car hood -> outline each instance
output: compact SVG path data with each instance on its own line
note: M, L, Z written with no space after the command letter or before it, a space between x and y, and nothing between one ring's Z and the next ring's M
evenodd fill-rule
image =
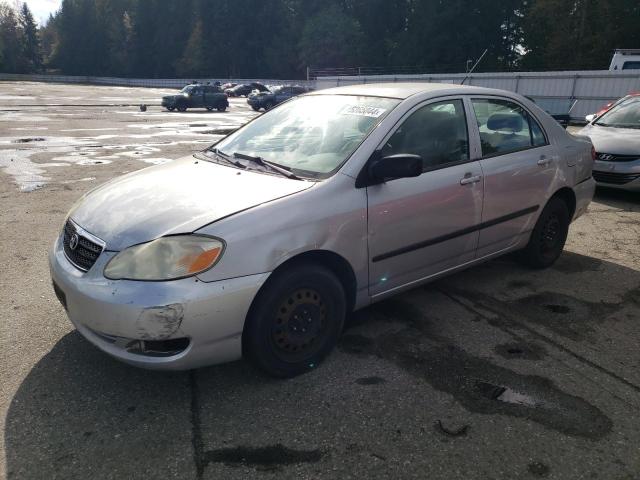
M169 163L144 169L115 179L87 193L70 212L70 218L85 230L105 241L106 249L117 251L132 245L148 241L165 235L192 232L205 225L238 212L312 187L313 182L296 180L257 172L244 171L192 157L186 157Z
M589 136L595 148L598 153L606 153L620 155L640 155L640 130L636 129L606 127L590 124L582 129L578 134Z

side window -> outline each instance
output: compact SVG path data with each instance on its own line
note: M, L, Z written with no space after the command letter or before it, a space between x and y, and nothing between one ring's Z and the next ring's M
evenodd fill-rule
M397 154L411 154L420 155L423 160L423 171L443 165L469 160L468 134L465 114L462 100L448 100L441 102L433 103L420 108L408 117L393 134L382 149L382 157Z
M542 146L547 144L547 141L543 131L537 121L530 116L532 115L527 115L531 129L532 138L532 142L534 147Z
M479 130L483 156L497 155L543 145L547 143L543 132L540 126L529 114L526 110L511 101L498 99L472 99L473 106Z
M202 95L203 93L203 87L195 87L192 91L192 95Z

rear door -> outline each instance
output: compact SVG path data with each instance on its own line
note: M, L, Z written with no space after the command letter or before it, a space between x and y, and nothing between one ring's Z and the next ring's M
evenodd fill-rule
M213 86L204 86L204 106L216 106L218 102L218 89Z
M204 106L204 86L197 86L193 88L192 93L190 97L190 107L200 107Z
M528 110L514 100L498 97L472 97L470 101L475 120L472 124L478 125L473 134L480 143L482 157L480 161L484 177L484 202L478 249L478 258L512 247L532 230L540 210L543 208L557 170L559 158L538 121Z
M377 296L411 284L474 259L478 240L478 231L474 228L481 220L483 190L482 174L479 162L470 160L469 143L469 129L463 99L450 97L420 104L409 111L387 137L374 155L417 154L423 158L423 173L420 177L398 179L367 187L368 205L370 295Z

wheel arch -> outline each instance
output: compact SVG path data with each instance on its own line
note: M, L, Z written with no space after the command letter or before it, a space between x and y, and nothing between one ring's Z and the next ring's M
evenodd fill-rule
M344 288L347 301L347 313L353 310L355 303L357 288L357 282L355 273L350 263L344 257L337 253L329 250L310 250L298 254L288 259L279 265L272 273L270 277L285 269L305 263L311 263L322 266L329 269L340 281ZM269 284L268 279L263 288Z
M286 260L275 268L266 281L261 287L255 296L248 311L247 318L251 315L255 304L260 295L265 289L269 287L271 279L280 272L293 267L306 263L310 263L327 268L337 277L343 286L345 292L347 307L347 314L353 311L355 305L357 288L357 282L355 273L349 262L342 256L332 251L326 250L310 250L298 254ZM243 327L243 339L245 333ZM244 350L244 340L243 342L243 352Z
M570 220L572 220L575 214L577 201L575 193L571 188L565 186L556 191L551 197L549 201L554 198L560 198L566 203L569 210L570 216Z

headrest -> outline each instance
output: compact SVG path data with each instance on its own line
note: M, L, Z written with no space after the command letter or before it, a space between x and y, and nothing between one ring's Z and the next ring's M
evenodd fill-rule
M488 118L487 126L490 130L497 131L510 131L515 133L523 130L523 119L520 114L512 113L497 113Z

